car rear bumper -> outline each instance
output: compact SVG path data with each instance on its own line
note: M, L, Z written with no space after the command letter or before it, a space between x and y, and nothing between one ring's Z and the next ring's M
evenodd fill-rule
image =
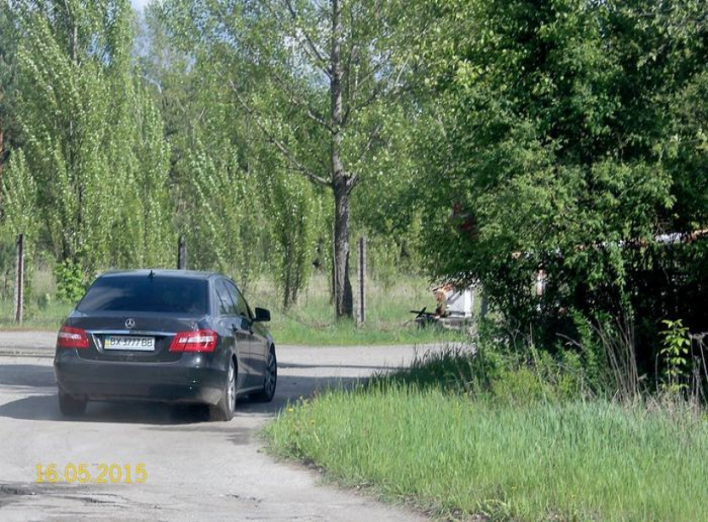
M227 370L211 364L206 358L190 354L175 362L161 363L110 362L81 359L76 354L76 350L64 350L56 354L54 362L55 375L59 388L67 394L92 400L143 400L164 402L217 404L222 395L227 376Z

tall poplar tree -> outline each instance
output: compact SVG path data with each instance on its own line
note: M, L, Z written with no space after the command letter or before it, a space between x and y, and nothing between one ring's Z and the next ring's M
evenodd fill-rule
M329 0L323 3L304 0L276 0L206 1L168 0L163 3L163 16L172 29L172 38L196 57L203 56L223 66L223 80L233 91L233 103L249 116L262 137L282 159L284 167L294 176L301 176L330 190L333 198L333 238L336 317L353 316L353 297L349 274L350 252L350 209L352 193L368 176L360 167L380 142L382 128L376 112L400 93L407 63L398 53L396 28L406 17L406 3L398 1L356 0Z
M89 3L77 0L20 0L12 3L20 37L17 53L15 116L22 134L22 148L26 165L22 172L34 179L21 185L36 187L36 206L39 222L38 233L58 261L79 267L87 281L97 270L108 267L141 265L145 263L167 264L175 245L167 245L171 232L168 183L168 150L164 142L160 117L143 88L136 83L131 54L133 13L128 0L106 0Z

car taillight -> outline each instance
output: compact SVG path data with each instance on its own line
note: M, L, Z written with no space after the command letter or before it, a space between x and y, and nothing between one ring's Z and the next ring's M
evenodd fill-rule
M62 326L58 334L56 348L70 348L85 349L89 347L89 341L87 333L85 330L68 326Z
M169 351L174 352L213 352L217 343L217 333L211 330L197 330L191 331L178 332L173 339L170 346Z

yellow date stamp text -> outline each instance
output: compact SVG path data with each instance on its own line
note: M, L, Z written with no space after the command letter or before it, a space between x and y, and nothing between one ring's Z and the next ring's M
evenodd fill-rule
M69 463L62 467L53 462L46 465L40 464L35 465L37 483L55 483L60 482L84 484L116 484L120 483L129 484L141 484L147 481L147 471L144 463L140 463L133 465L129 464L101 463L96 464L78 463L79 464Z

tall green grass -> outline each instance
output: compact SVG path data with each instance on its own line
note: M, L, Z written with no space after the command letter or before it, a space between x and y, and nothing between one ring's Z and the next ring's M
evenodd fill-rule
M73 307L73 305L61 302L44 302L40 305L36 301L31 303L29 307L26 307L24 316L25 318L24 323L20 325L14 322L14 302L11 300L2 300L0 303L0 329L7 330L23 329L42 330L57 330L61 324Z
M73 304L62 302L56 299L56 285L54 276L51 270L42 262L32 272L32 282L26 281L25 296L24 322L21 326L15 323L14 280L14 271L4 271L0 285L0 329L20 329L55 330L59 328L61 324L73 307Z
M348 391L335 389L286 409L265 431L270 449L278 455L312 461L345 484L370 486L385 497L412 501L422 508L454 519L480 515L488 520L708 521L708 420L699 411L680 402L619 404L604 400L547 400L541 395L534 400L509 400L509 389L524 395L524 387L507 385L501 395L491 393L471 401L470 394L450 385L433 386L420 364L415 370ZM450 376L439 359L430 359L440 383Z

